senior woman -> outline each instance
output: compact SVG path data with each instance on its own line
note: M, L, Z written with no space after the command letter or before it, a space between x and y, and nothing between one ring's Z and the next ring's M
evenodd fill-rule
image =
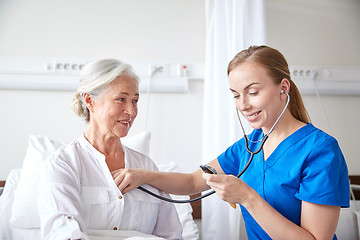
M112 173L116 170L126 168L145 168L151 170L158 170L150 158L121 144L121 138L126 136L136 117L138 111L137 104L139 99L138 78L132 70L131 66L114 59L100 59L85 66L80 75L80 86L74 97L73 104L74 111L88 123L87 131L76 140L54 153L43 166L39 205L41 221L41 231L43 239L88 239L87 229L128 230L136 231L168 239L181 239L182 229L175 207L171 204L156 199L136 189L123 195L114 181ZM146 184L145 188L165 196L165 194Z

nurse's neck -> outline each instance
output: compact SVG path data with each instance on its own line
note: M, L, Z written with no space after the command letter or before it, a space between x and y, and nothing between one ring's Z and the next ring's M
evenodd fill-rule
M270 132L269 139L270 141L275 140L276 142L280 141L280 142L295 132L302 127L306 125L306 124L294 118L290 113L290 112L286 111L282 117L278 122L271 133ZM271 128L264 128L266 127L262 128L264 134L268 134Z

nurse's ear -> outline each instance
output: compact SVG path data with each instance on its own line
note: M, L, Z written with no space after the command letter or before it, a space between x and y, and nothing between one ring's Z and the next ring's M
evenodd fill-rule
M288 94L290 90L290 81L288 79L284 78L283 78L280 83L280 87L281 91L280 92L280 96L282 100L286 99L286 94L282 94L285 93L287 93Z
M83 97L86 107L88 108L91 113L93 110L94 101L93 96L90 95L92 94L87 93L83 93Z

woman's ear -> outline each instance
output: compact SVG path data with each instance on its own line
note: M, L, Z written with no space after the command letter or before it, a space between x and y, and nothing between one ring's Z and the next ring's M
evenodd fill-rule
M283 78L280 83L281 93L286 93L288 94L290 90L290 81L288 79L284 78Z
M93 97L88 93L83 93L83 96L86 107L88 108L90 112L92 112L94 101Z

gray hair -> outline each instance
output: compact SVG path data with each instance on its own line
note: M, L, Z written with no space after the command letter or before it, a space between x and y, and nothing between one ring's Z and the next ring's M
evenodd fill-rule
M107 88L117 77L122 76L126 76L131 78L135 80L138 85L139 81L139 78L133 71L132 67L130 65L120 61L116 59L101 59L89 63L84 67L80 73L80 83L79 87L74 96L72 103L72 107L75 113L79 116L84 118L88 123L90 119L90 113L84 101L83 94L87 93L94 97L101 95Z

